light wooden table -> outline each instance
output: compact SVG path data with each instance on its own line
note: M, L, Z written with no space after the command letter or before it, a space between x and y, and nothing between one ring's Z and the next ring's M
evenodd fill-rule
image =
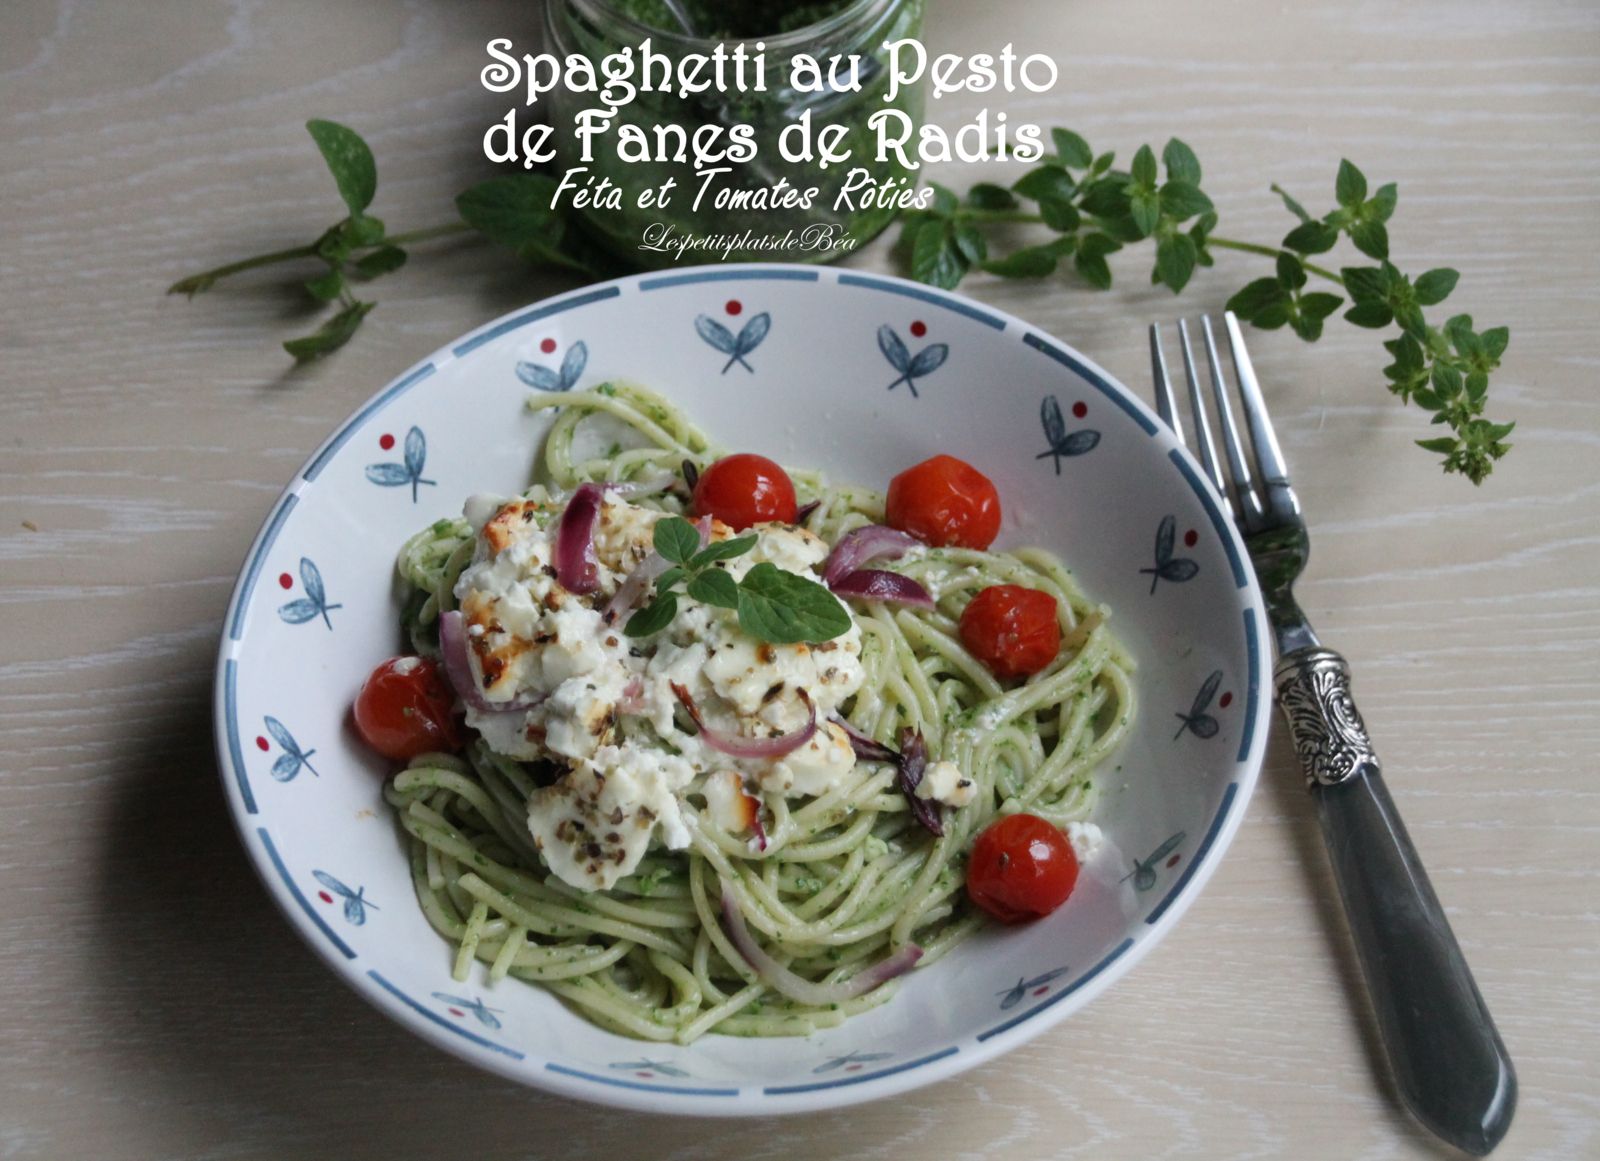
M289 931L250 872L227 818L212 759L208 687L222 610L243 552L281 485L336 421L403 366L481 321L567 285L469 243L439 243L373 290L381 304L351 348L311 371L292 373L276 342L307 327L302 300L274 276L247 279L191 304L161 294L174 277L234 256L302 242L339 212L300 123L328 115L364 130L381 159L378 211L399 229L441 220L454 192L485 173L477 139L504 105L477 87L482 44L496 34L530 39L538 11L531 3L10 2L0 16L0 718L0 1158L799 1157L1399 1157L1433 1153L1389 1097L1309 807L1280 739L1233 851L1181 927L1125 981L1083 1013L1004 1060L905 1098L797 1122L719 1123L634 1116L556 1100L484 1075L413 1039L338 986ZM1005 105L1013 118L1069 123L1123 152L1178 132L1197 149L1230 233L1275 242L1289 221L1266 187L1274 179L1322 205L1341 154L1402 189L1392 237L1406 266L1459 265L1458 308L1514 331L1493 410L1518 421L1515 450L1482 490L1445 477L1411 444L1426 424L1383 392L1377 338L1339 323L1313 348L1280 333L1254 345L1315 532L1316 556L1302 593L1317 626L1354 661L1359 694L1398 799L1521 1073L1521 1110L1502 1155L1559 1159L1600 1156L1600 789L1596 785L1600 537L1597 248L1600 244L1600 11L1582 0L1511 5L1248 0L1199 6L1149 0L935 4L927 33L935 48L995 49L1007 39L1059 56L1072 79L1056 96ZM1215 308L1263 263L1232 253L1178 302L1145 284L1146 257L1124 261L1115 293L974 279L969 292L1051 329L1144 388L1144 321ZM931 110L953 126L977 110L972 97ZM894 269L882 243L853 264ZM933 175L960 186L975 175L950 165Z

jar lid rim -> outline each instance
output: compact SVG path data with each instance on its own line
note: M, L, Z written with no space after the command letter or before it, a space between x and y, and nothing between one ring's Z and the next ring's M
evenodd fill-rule
M688 35L678 30L657 28L643 23L623 10L616 0L564 0L570 6L597 10L609 20L631 32L665 40L678 46L715 46L719 44L754 44L761 41L767 49L797 48L819 37L847 28L853 23L877 16L904 0L853 0L818 22L777 34L724 40Z

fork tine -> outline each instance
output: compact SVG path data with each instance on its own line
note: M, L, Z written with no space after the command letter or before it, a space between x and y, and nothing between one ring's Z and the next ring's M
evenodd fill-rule
M1234 510L1227 485L1222 475L1216 453L1214 440L1202 397L1186 320L1179 319L1178 326L1181 349L1188 387L1188 397L1203 465L1230 515Z
M1235 315L1230 311L1224 315L1234 366L1246 417L1265 485L1278 482L1287 483L1287 470L1277 439L1266 410L1263 397Z
M1298 501L1290 485L1287 468L1235 315L1231 312L1225 312L1224 318L1243 407L1262 476L1262 484L1268 508L1276 511L1286 503L1290 512L1299 512Z
M1158 414L1174 433L1180 443L1184 442L1183 430L1177 414L1175 400L1162 347L1159 325L1152 322L1149 331L1153 376L1155 383L1155 398Z
M1237 497L1239 519L1247 532L1258 528L1262 521L1262 508L1253 486L1252 475L1229 400L1210 317L1205 315L1201 321L1215 403L1224 438L1224 445Z

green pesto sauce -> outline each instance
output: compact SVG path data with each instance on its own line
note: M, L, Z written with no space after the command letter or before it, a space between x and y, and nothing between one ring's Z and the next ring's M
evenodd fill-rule
M852 0L823 0L804 3L785 2L781 0L739 0L717 3L706 0L683 0L682 7L698 35L711 40L752 40L798 30L820 22L849 6ZM669 32L682 32L681 26L661 0L618 0L616 8L639 24Z

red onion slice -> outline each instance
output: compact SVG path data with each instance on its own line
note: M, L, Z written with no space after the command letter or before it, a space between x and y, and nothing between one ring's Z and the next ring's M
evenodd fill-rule
M830 588L838 580L872 560L887 558L897 558L913 547L921 547L921 542L908 534L882 525L868 525L849 532L838 541L824 565L824 580Z
M591 592L598 586L598 564L594 549L594 528L599 517L604 494L603 485L585 482L576 489L563 512L558 525L554 561L559 583L570 592L582 595Z
M898 782L916 821L936 837L944 834L938 803L922 798L916 792L927 766L927 747L922 733L910 727L902 727L899 738L901 751Z
M809 716L805 726L777 737L767 738L751 738L715 730L707 725L687 688L679 683L673 681L671 688L699 730L699 736L709 747L719 752L738 758L769 759L781 757L804 745L816 733L817 723L815 707L809 696L803 689L797 691L807 708Z
M928 608L934 607L934 602L928 590L917 581L902 574L876 569L858 569L829 582L829 588L837 595L892 602Z
M886 958L845 980L829 984L819 984L803 978L779 963L759 946L747 927L732 890L725 886L721 899L723 926L733 946L754 970L759 978L780 994L802 1004L821 1006L840 1003L864 994L912 969L924 954L919 945L907 944Z
M627 715L639 715L644 713L647 707L643 698L644 682L642 677L635 673L625 685L621 697L616 704L617 712Z
M440 645L446 676L459 698L470 708L484 713L525 712L545 700L546 694L535 694L501 701L489 699L481 689L471 663L463 616L459 610L452 610L441 615L439 627Z
M849 738L853 749L858 759L899 765L901 757L894 749L877 741L858 729L840 715L835 714L828 719L842 728Z

